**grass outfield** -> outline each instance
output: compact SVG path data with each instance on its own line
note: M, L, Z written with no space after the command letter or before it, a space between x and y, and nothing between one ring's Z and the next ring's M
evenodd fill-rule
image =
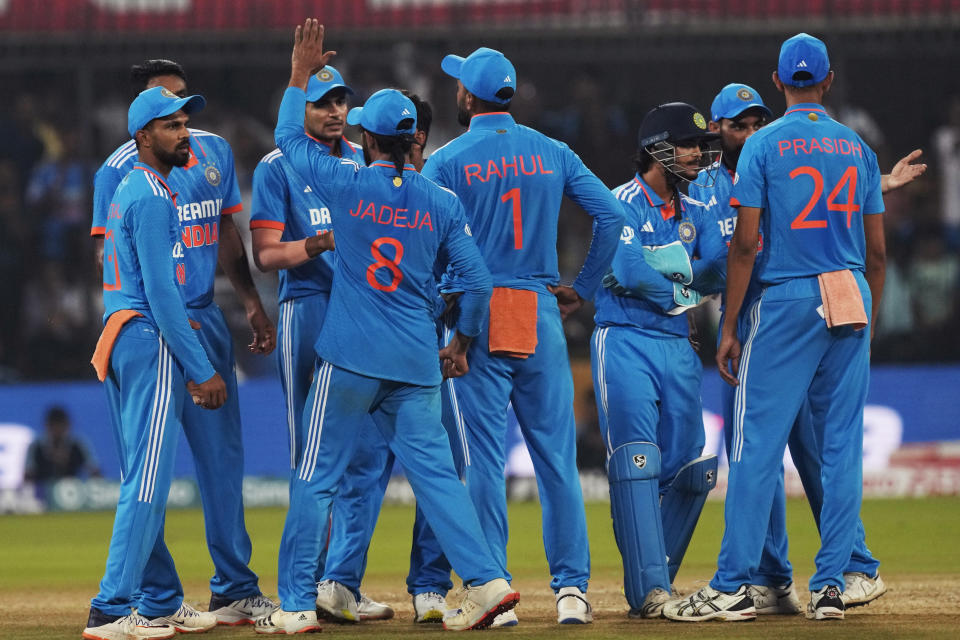
M952 614L960 603L960 547L956 542L960 523L960 500L953 498L903 500L874 500L863 503L863 516L871 549L883 562L881 570L890 591L875 604L850 612L842 623L813 623L801 617L764 617L753 623L721 623L685 624L666 621L629 621L620 588L621 564L611 531L608 504L598 503L587 505L592 557L591 600L595 608L595 622L591 627L558 626L540 536L540 505L529 503L512 504L509 564L521 597L519 627L484 632L516 638L574 637L605 639L713 637L726 638L809 638L811 631L824 638L913 638L953 636L957 627ZM0 635L4 638L80 638L88 605L103 571L113 512L0 517ZM340 638L412 637L441 632L436 625L412 625L412 608L405 589L413 514L413 507L389 506L383 510L370 551L364 592L396 607L397 620L356 625L325 624L324 635ZM206 583L213 570L202 535L202 516L198 510L170 511L166 526L166 541L175 556L188 601L205 610L209 595ZM690 592L712 576L720 540L723 505L710 501L705 510L676 584L683 593ZM248 509L247 524L254 543L253 569L260 575L263 592L275 597L277 550L285 512L281 509ZM818 542L806 502L791 499L788 504L791 552L802 601ZM209 633L220 639L255 637L250 628L220 628Z

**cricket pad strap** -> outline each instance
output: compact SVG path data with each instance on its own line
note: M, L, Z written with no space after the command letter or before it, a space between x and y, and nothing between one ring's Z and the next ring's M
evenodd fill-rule
M716 485L718 461L716 455L708 455L692 460L680 469L661 500L662 522L670 579L674 580L692 536L709 492Z

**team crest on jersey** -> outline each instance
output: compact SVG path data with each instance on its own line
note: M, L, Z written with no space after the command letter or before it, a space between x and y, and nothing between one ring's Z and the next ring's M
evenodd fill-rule
M161 87L161 95L166 98L175 99L179 97L164 87Z
M754 96L750 91L745 88L740 88L737 93L737 97L743 101L748 101L752 100Z
M403 181L401 177L397 176L395 177L394 177L392 182L395 187L399 187L401 186Z
M635 466L639 469L643 469L646 465L647 460L645 455L641 454L633 455L633 462Z
M214 187L218 186L221 180L221 174L216 167L212 165L208 165L204 170L204 175L209 184Z
M678 233L679 238L685 243L690 243L694 241L697 233L695 225L687 220L679 224Z
M320 81L325 83L330 82L333 78L332 72L327 69L323 69L316 74L316 78Z
M695 112L693 117L693 121L696 126L702 130L705 130L707 127L706 121L704 117L700 112Z

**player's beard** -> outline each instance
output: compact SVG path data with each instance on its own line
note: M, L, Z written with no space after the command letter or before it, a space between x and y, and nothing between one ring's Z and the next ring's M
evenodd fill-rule
M469 127L472 117L468 112L458 105L458 109L457 118L459 124L465 127Z
M183 167L189 162L189 144L184 148L178 146L173 151L169 152L160 149L156 149L155 154L157 160L164 164L174 167Z
M369 166L372 162L371 158L370 153L367 146L367 139L364 135L362 147L365 165Z

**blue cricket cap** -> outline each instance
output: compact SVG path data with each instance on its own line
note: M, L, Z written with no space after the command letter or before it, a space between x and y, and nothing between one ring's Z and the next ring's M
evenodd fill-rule
M515 94L517 86L515 69L511 62L499 51L482 46L465 58L451 54L444 57L441 64L442 70L449 75L460 80L464 87L472 94L485 101L500 104L508 104Z
M326 94L335 89L340 88L345 89L348 94L354 94L354 91L344 83L342 76L334 67L327 65L318 72L309 78L306 90L306 98L308 102L314 102L323 98Z
M138 130L142 129L154 119L171 115L181 109L188 114L200 111L205 107L205 100L200 94L181 98L162 86L158 86L142 91L131 104L128 111L128 132L132 138Z
M815 85L826 78L830 69L830 64L826 46L821 40L805 33L800 33L784 41L781 47L777 70L780 81L787 85L798 87L805 87Z
M772 117L772 113L755 90L748 85L736 83L732 83L725 86L716 96L711 106L711 117L714 122L719 122L722 118L734 119L748 109L756 107L762 110L768 118Z
M396 89L381 89L368 98L364 106L352 108L347 115L347 123L351 125L359 125L365 130L379 135L394 136L405 134L414 134L416 130L416 109L412 101Z

